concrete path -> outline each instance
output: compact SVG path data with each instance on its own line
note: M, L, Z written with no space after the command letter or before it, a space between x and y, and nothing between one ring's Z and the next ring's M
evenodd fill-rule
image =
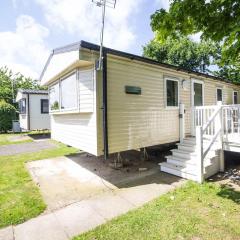
M0 230L0 240L68 240L77 235L92 229L99 225L100 225L113 218L141 206L151 200L174 189L182 184L186 181L178 179L180 180L170 183L163 184L165 183L158 184L154 183L126 188L113 190L82 201L77 202L60 209L30 220L22 224ZM168 175L170 179L172 176Z
M38 142L33 142L17 144L6 145L0 146L0 156L14 155L17 154L28 153L37 152L43 150L54 148L58 147L53 143L49 141L40 141Z

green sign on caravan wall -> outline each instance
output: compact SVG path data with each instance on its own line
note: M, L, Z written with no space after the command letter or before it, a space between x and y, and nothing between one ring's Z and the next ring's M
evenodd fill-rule
M140 87L132 86L125 86L125 93L130 94L132 94L141 95L141 88Z

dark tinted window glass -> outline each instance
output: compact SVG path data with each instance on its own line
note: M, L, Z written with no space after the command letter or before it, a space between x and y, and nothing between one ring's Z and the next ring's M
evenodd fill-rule
M42 114L49 113L49 103L48 99L41 99L41 112Z
M217 101L222 101L222 89L217 89Z
M238 102L238 93L236 92L234 92L234 104L237 104Z
M202 87L203 85L199 83L194 83L194 106L202 106L203 104L203 91Z
M20 100L19 103L19 113L22 114L26 114L26 99L24 98Z
M167 89L167 106L178 106L178 82L176 81L171 80L167 80L166 82L167 86L166 85Z

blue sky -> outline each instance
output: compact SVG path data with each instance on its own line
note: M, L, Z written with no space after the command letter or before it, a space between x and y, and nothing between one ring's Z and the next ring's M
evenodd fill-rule
M16 72L19 71L27 76L38 78L40 73L51 50L57 47L81 40L85 40L95 43L99 43L99 37L101 14L100 8L96 6L89 0L5 0L1 2L0 15L0 66L7 66ZM105 40L105 45L117 49L141 55L143 46L154 37L150 27L150 15L160 8L169 8L169 0L117 0L116 9L107 9Z

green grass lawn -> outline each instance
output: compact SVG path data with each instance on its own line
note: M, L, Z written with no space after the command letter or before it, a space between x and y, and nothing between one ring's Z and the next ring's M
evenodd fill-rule
M214 240L218 239L231 240L235 240L240 239L240 192L236 192L228 188L222 187L216 184L208 183L201 185L189 181L185 186L163 196L136 210L132 211L109 222L87 233L73 239L76 240L126 240L130 239L143 240L159 239L164 240L177 239L202 240L210 239Z
M11 141L8 139L12 136L16 136L21 134L0 134L0 146L3 145L16 144L30 142L34 141L31 139L25 140L15 141Z
M43 150L39 152L18 155L4 156L0 156L0 228L12 224L18 224L38 215L45 210L46 206L40 194L38 187L34 184L24 164L28 161L43 159L66 155L75 153L78 151L73 148L65 146L64 144L57 143L58 147L54 149Z

